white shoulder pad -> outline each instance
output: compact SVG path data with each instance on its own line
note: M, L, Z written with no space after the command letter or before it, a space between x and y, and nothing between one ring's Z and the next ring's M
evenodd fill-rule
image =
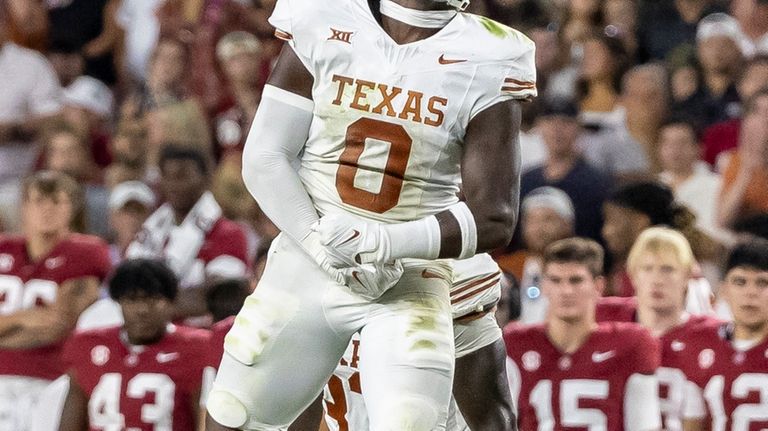
M471 117L497 103L510 99L527 100L537 96L536 83L535 52L535 45L530 39L520 32L488 18L469 14L465 14L473 37L469 38L475 51L475 60L480 64L479 73L477 79L484 90L472 110Z
M287 42L294 50L310 72L312 72L311 63L314 47L318 41L317 34L319 29L329 27L323 24L332 21L332 13L342 6L339 1L333 2L329 0L278 0L272 14L268 20L271 25L275 27L275 36Z

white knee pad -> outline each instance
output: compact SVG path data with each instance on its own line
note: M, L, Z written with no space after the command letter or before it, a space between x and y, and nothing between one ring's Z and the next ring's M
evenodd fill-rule
M248 420L248 412L246 406L234 395L224 390L215 388L208 394L207 408L208 412L213 419L221 425L231 428L241 429Z
M424 397L408 396L404 396L394 400L385 407L388 413L385 420L375 428L371 428L371 431L432 431L437 427L438 423L439 409L432 400Z

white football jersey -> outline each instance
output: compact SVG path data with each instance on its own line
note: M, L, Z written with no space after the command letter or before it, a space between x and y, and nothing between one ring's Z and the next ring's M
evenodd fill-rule
M276 35L287 41L313 76L314 118L301 160L300 176L320 215L341 210L382 222L399 222L419 219L442 211L458 201L463 136L470 120L481 111L504 100L532 98L536 95L533 43L521 33L486 18L461 12L434 36L404 45L396 44L373 17L367 0L279 0L269 21L276 27Z

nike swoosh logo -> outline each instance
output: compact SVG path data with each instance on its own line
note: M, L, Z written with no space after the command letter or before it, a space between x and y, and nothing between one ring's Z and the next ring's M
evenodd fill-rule
M359 236L360 234L361 233L357 230L353 230L353 233L351 237L338 244L338 246L341 246L353 240Z
M421 274L422 278L428 279L432 278L433 279L443 279L444 277L439 274L428 269L424 269Z
M444 54L440 56L438 60L439 64L444 65L445 65L460 63L468 61L465 59L445 59Z
M615 351L608 351L606 352L594 352L592 356L592 358L593 362L598 363L604 362L609 359L613 358L615 355Z
M355 279L360 285L363 285L362 281L359 279L358 275L358 271L354 271L353 270L352 275Z
M171 353L162 353L162 352L157 354L156 359L158 363L165 363L170 362L177 359L179 357L179 353L175 352Z

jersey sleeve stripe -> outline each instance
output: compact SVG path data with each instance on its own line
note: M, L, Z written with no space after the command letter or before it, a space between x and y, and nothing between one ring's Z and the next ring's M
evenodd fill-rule
M492 279L499 279L501 275L500 270L494 273L473 282L465 286L458 287L454 289L450 292L451 296L455 296L463 292L468 290L477 285L482 284Z
M283 31L278 29L276 29L274 34L277 38L285 41L289 41L293 39L293 38L292 34Z
M507 84L513 84L518 86L529 87L535 87L535 82L531 81L523 81L511 78L505 78L504 82Z
M483 284L468 292L463 294L460 296L452 295L451 300L451 304L454 305L462 301L472 297L481 293L494 286L500 282L500 278L496 278L487 283Z

